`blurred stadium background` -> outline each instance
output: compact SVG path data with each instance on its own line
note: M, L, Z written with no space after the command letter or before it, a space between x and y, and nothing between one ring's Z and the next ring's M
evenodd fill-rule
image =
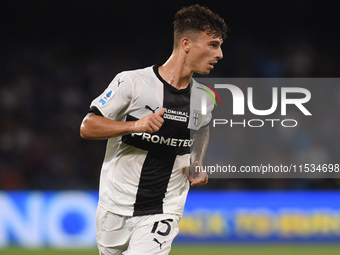
M222 46L224 57L209 76L216 77L339 77L340 65L339 3L328 0L324 1L288 0L283 2L265 1L148 1L77 1L5 0L0 9L0 104L2 111L0 123L0 254L56 254L68 254L64 249L73 248L69 254L97 254L95 247L94 218L100 169L105 149L106 141L84 141L79 136L79 126L88 109L90 103L108 84L118 72L164 62L172 51L172 19L177 10L184 6L197 3L207 6L221 15L230 29L227 39ZM173 254L339 254L340 228L340 179L279 179L211 179L208 184L191 190L181 225L181 231L174 244ZM230 158L234 164L249 165L253 157L288 165L294 157L315 162L339 163L340 147L339 88L332 91L333 109L328 109L318 101L318 110L324 113L321 119L305 123L279 140L281 134L275 130L268 135L240 128L226 136L227 145L212 139L206 156L207 160L217 156ZM320 85L319 92L331 96Z

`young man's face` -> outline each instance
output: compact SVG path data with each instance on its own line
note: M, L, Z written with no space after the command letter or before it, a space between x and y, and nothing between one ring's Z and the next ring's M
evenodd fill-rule
M223 42L221 38L215 38L210 35L208 35L204 32L200 32L195 39L191 41L191 46L189 52L188 51L189 62L193 71L199 73L206 75L210 73L210 72L214 67L218 60L223 58L221 47L222 42Z

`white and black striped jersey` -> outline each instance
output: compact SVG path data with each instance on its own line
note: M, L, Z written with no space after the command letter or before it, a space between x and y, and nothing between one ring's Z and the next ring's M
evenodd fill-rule
M155 66L137 70L123 72L117 75L102 94L92 102L90 111L116 121L130 121L137 120L164 107L164 123L158 132L152 133L134 133L108 139L106 152L101 172L99 194L99 205L114 213L129 216L136 216L163 213L182 215L187 194L190 186L186 176L181 169L190 165L190 147L193 143L190 133L208 124L211 118L211 114L214 104L212 99L207 97L206 114L202 115L202 106L201 99L206 92L199 88L208 88L192 80L190 84L186 89L178 90L162 79L158 72L158 65Z

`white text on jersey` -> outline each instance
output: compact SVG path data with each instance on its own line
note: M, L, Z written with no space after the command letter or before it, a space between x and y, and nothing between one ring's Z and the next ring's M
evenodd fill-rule
M193 142L193 139L185 139L169 138L165 139L163 136L153 135L152 135L148 133L133 133L132 132L131 137L137 136L141 136L142 140L144 140L148 142L156 143L160 144L164 144L168 146L179 147L177 146L188 147L192 146Z

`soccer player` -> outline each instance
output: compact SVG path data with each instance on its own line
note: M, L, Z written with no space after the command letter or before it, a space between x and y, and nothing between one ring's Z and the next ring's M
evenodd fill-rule
M196 5L181 9L175 16L174 27L174 45L172 55L163 65L155 65L147 68L119 73L100 96L93 100L89 112L81 124L81 137L87 139L108 139L107 147L100 178L99 201L96 218L96 237L100 253L105 255L120 254L169 254L173 240L179 231L179 221L182 215L189 186L206 184L208 180L207 174L197 170L202 164L209 138L209 125L214 101L207 96L206 114L202 114L201 98L206 92L198 88L207 88L192 79L193 73L208 74L222 57L221 45L226 36L227 27L224 20L207 8Z

